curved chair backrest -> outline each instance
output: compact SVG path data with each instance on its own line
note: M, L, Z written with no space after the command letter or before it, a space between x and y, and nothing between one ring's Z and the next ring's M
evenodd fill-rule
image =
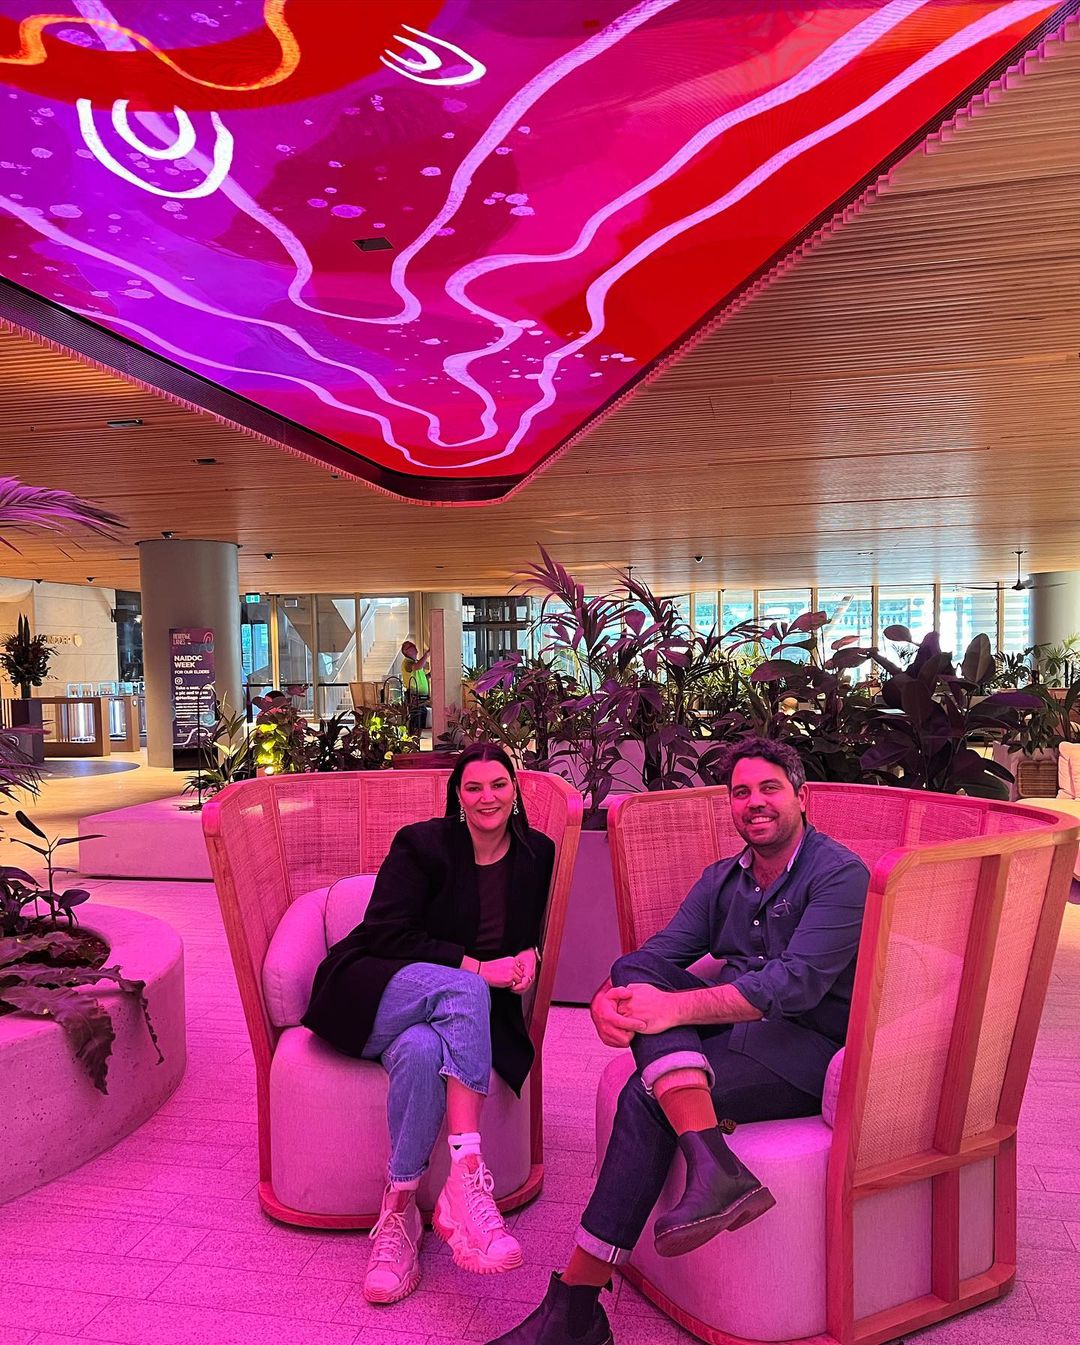
M861 855L871 871L828 1176L827 1239L829 1333L836 1341L883 1341L989 1298L1015 1272L1015 1131L1080 835L1075 819L1020 805L873 786L812 784L809 816L816 826ZM665 923L706 865L743 847L731 824L725 788L709 788L627 798L612 808L609 819L622 944L628 952ZM909 1302L887 1304L873 1283L856 1282L854 1269L861 1203L895 1198L925 1199L933 1249L926 1285L911 1285ZM981 1257L972 1258L970 1228L981 1191L986 1212Z
M257 1073L260 1118L267 1107L270 1060L280 1030L270 1022L263 995L262 968L269 942L286 909L298 896L348 875L377 872L397 831L404 825L443 814L448 772L414 770L282 775L240 782L226 788L203 807L203 830L251 1040ZM529 1033L536 1049L538 1069L582 818L582 797L562 780L546 773L522 771L519 776L528 821L556 842L556 859L546 917L540 974L529 1008ZM540 1144L539 1109L543 1092L536 1081L533 1088L535 1146ZM269 1170L267 1126L260 1125L260 1151L262 1164Z

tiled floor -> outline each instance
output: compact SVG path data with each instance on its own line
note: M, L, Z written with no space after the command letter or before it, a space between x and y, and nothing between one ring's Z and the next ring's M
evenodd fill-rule
M64 1178L0 1208L0 1345L70 1345L87 1340L132 1345L444 1345L459 1341L484 1341L520 1320L542 1294L550 1268L563 1264L582 1202L589 1191L592 1149L592 1081L610 1055L593 1037L585 1010L553 1009L544 1056L548 1164L544 1195L512 1220L526 1253L526 1266L508 1275L477 1277L457 1271L440 1241L429 1236L423 1254L424 1278L417 1294L393 1308L372 1308L359 1292L369 1245L363 1235L307 1232L275 1226L257 1208L253 1068L214 894L210 884L91 882L97 900L158 913L180 931L185 941L189 1016L189 1065L182 1086L152 1120L107 1153ZM1069 906L1020 1130L1020 1282L1008 1298L909 1339L938 1345L1080 1345L1080 906ZM617 1345L665 1345L692 1339L619 1282L610 1301ZM74 811L66 798L54 805L57 814Z

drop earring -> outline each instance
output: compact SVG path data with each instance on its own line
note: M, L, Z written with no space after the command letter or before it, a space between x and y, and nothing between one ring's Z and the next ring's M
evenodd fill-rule
M465 818L465 812L463 806L459 806L459 818L460 822L464 823L466 819Z
M518 815L520 811L518 802L516 797L512 808L512 812L514 815Z

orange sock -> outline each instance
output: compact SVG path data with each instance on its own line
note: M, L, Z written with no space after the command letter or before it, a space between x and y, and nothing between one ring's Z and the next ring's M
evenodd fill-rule
M681 1069L661 1076L656 1082L654 1093L667 1119L677 1136L692 1131L702 1131L715 1127L718 1122L705 1071L697 1069Z
M605 1262L575 1245L566 1268L562 1274L562 1281L569 1286L588 1286L602 1289L611 1278L611 1267Z

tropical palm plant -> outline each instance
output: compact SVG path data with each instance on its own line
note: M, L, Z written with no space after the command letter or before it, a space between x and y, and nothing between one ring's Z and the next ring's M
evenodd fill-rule
M0 543L17 552L17 548L3 534L8 530L47 529L64 531L74 526L84 527L101 536L112 537L124 526L120 518L104 508L65 491L26 485L14 477L0 477Z
M102 507L65 491L27 485L13 477L0 477L0 543L18 554L18 548L5 536L6 532L38 529L67 530L72 527L83 527L101 536L112 537L123 527L122 519ZM0 796L12 797L18 788L33 795L37 793L39 777L31 760L21 748L16 737L9 732L0 731ZM26 667L16 658L15 664L4 666L26 695L27 683L39 685L40 663ZM25 648L39 644L40 640L30 640L25 619L20 619L20 631L16 643L25 631ZM8 650L17 655L20 650Z

